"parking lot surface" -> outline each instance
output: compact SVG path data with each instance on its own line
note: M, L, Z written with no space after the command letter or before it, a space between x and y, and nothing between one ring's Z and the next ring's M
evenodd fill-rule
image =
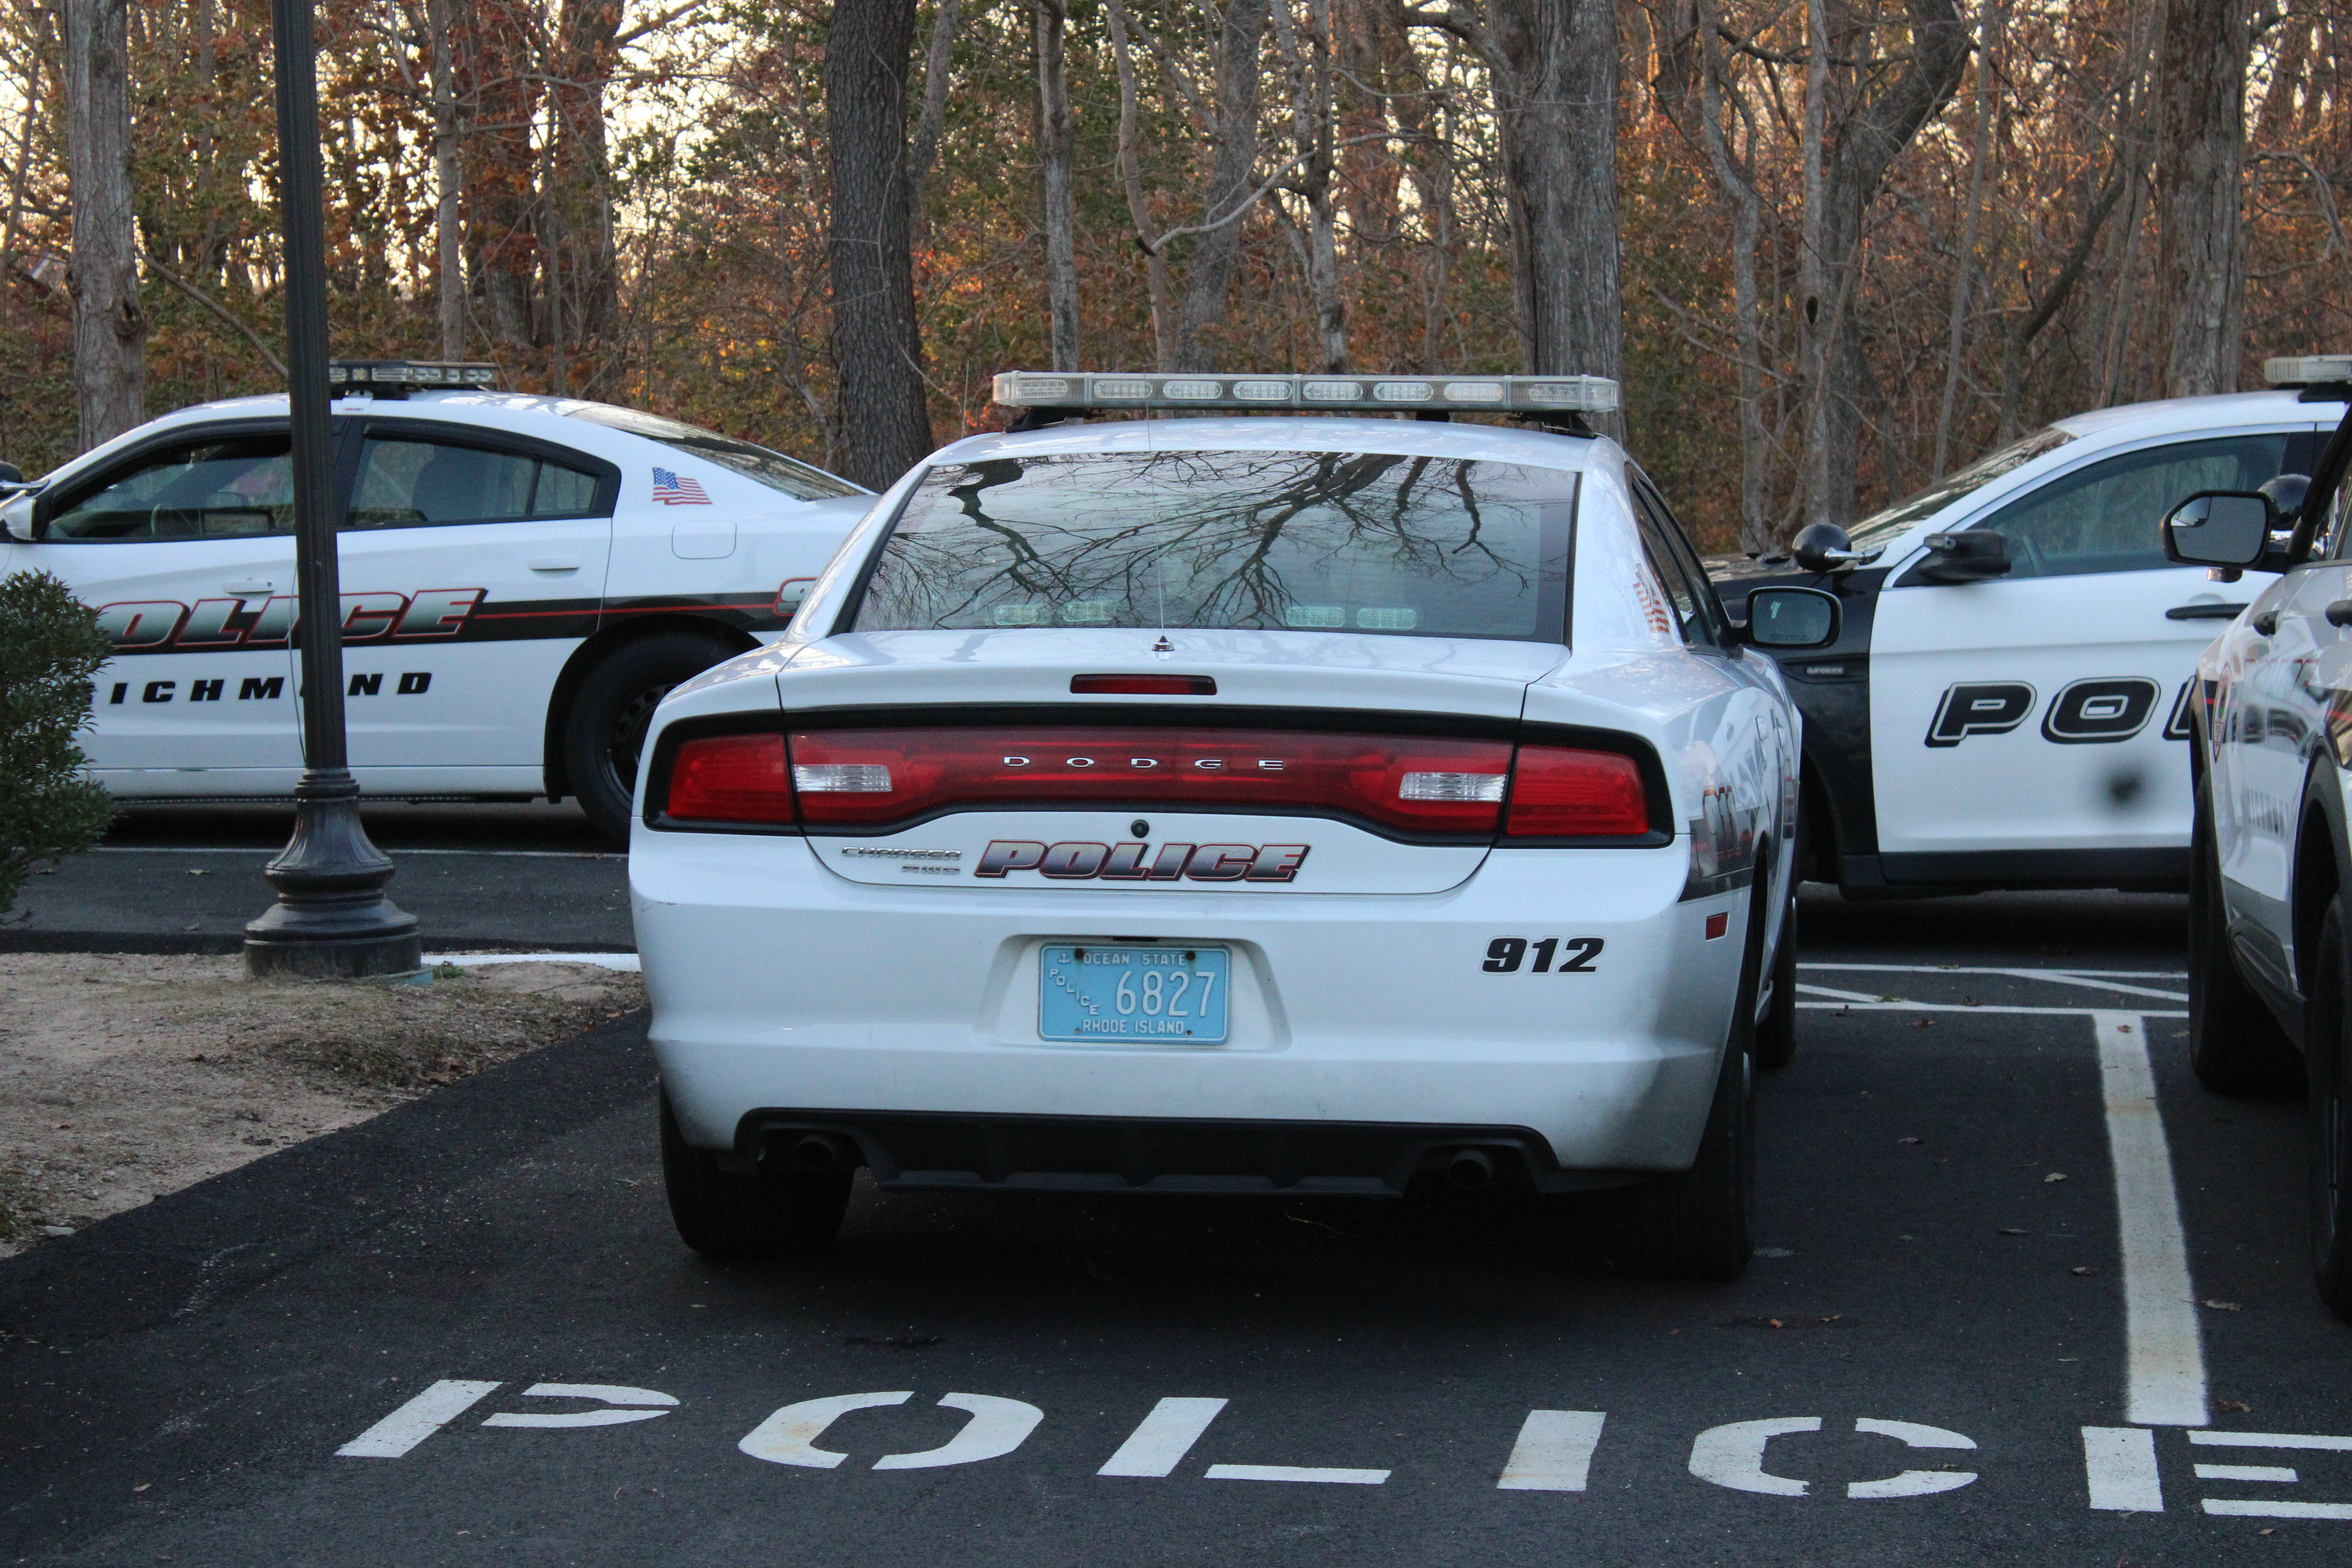
M1759 1256L1739 1283L1690 1287L1622 1279L1560 1216L1509 1201L1231 1202L858 1192L836 1247L794 1266L714 1267L681 1248L663 1210L643 1019L628 1019L0 1265L0 1559L76 1563L2338 1563L2352 1542L2352 1332L2320 1310L2305 1278L2299 1103L2215 1100L2186 1075L2176 900L2080 894L1857 906L1808 894L1802 1045L1760 1092ZM512 873L520 903L564 897L558 861L531 859Z

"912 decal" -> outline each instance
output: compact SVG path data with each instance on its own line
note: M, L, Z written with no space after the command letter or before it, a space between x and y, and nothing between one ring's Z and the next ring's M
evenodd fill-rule
M2137 676L2087 679L2069 683L2051 700L2040 728L2044 740L2062 744L2111 743L2127 740L2144 729L2154 713L2162 689L2154 679ZM2032 714L2038 698L2034 687L2023 681L1956 682L1942 695L1924 742L1932 750L1957 746L1969 737L2003 734L2018 729ZM2192 683L2184 683L2173 702L2162 734L2166 740L2189 739L2189 695Z
M1481 970L1492 973L1597 973L1594 963L1605 946L1604 939L1588 936L1531 939L1515 936L1500 936L1490 941Z

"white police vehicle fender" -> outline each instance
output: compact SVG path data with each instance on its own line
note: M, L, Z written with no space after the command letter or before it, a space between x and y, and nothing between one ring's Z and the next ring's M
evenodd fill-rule
M782 455L660 417L597 403L491 391L490 368L375 362L336 365L333 416L351 766L371 796L494 798L577 795L601 828L622 837L643 728L662 691L697 670L774 635L872 497L855 486ZM83 743L100 780L125 799L287 796L300 771L290 473L284 399L249 398L189 407L151 422L70 462L8 502L0 570L46 570L96 608L119 653L98 676L94 728Z
M2311 1265L2319 1294L2338 1315L2352 1321L2352 416L2345 418L2318 458L2301 504L2280 509L2267 497L2242 494L2189 497L2168 524L2168 542L2180 559L2246 569L2262 591L2200 659L2192 710L2195 816L2189 906L2189 1052L2191 1068L2207 1088L2227 1095L2307 1093L2310 1111L2305 1140ZM2334 357L2338 375L2352 379L2352 354ZM2283 544L2272 528L2293 525Z
M1573 378L1013 374L996 391L1024 419L936 452L877 503L782 640L680 685L656 712L630 851L634 907L663 1078L665 1166L674 1215L690 1245L719 1255L787 1251L830 1235L858 1165L885 1185L1391 1195L1419 1179L1594 1197L1620 1263L1668 1274L1736 1274L1749 1256L1750 1068L1786 1059L1793 1005L1790 872L1799 725L1778 671L1725 617L1686 540L1621 448L1581 426L1577 411L1614 405L1614 384ZM1759 637L1817 643L1835 630L1828 595L1786 588L1758 599ZM1284 414L1397 409L1525 414L1554 430ZM1276 416L1064 423L1088 410L1239 408Z
M1834 647L1780 658L1806 726L1804 772L1808 874L1859 895L2006 888L2181 888L2186 879L2191 807L2185 759L2192 668L2200 650L2250 602L2249 587L2166 560L2158 522L2179 498L2205 489L2252 490L2284 475L2305 475L2344 410L2344 388L2298 362L2271 362L2281 390L2144 404L2068 417L2003 447L1843 535L1823 524L1805 532L1792 553L1709 561L1719 590L1735 615L1756 585L1801 584L1836 593L1843 607L1843 635Z

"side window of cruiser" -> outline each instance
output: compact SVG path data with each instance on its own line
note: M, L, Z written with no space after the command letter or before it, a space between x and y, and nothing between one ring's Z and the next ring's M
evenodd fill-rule
M2167 567L2160 534L2161 518L2184 497L2201 490L2253 490L2281 473L2290 437L2282 433L2184 442L2123 454L2064 475L2016 500L1973 527L1998 532L2006 540L2012 578L2147 570Z
M1689 552L1674 520L1647 483L1628 474L1638 529L1653 571L1667 593L1684 640L1702 647L1719 647L1723 641L1714 619L1716 611L1707 580L1695 555Z
M593 474L525 453L415 437L370 436L364 440L345 528L361 530L595 516L599 479Z
M200 437L155 450L100 480L97 488L71 499L50 519L44 538L53 542L144 543L291 533L292 491L289 438L283 433Z

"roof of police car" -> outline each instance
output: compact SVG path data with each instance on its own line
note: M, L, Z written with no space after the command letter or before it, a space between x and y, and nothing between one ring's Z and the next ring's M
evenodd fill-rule
M2082 437L2116 431L2118 426L2134 426L2133 433L2159 434L2203 429L2246 421L2309 419L2315 423L2329 423L2340 417L2343 403L2332 397L2305 403L2295 387L2280 388L2150 401L2087 411L2052 421L2054 426Z
M394 398L364 392L343 392L332 400L338 408L357 403L395 415L404 404L429 406L436 413L488 411L565 416L577 408L620 407L590 400L541 395L467 389L424 388ZM155 423L226 416L284 414L288 400L283 394L244 396L195 405L162 416Z
M1072 421L1029 431L981 434L952 443L924 459L928 467L1000 457L1129 450L1140 452L1194 449L1358 452L1521 464L1531 467L1579 470L1622 451L1605 437L1563 436L1523 427L1464 423L1330 416L1213 417L1182 416L1163 418Z

